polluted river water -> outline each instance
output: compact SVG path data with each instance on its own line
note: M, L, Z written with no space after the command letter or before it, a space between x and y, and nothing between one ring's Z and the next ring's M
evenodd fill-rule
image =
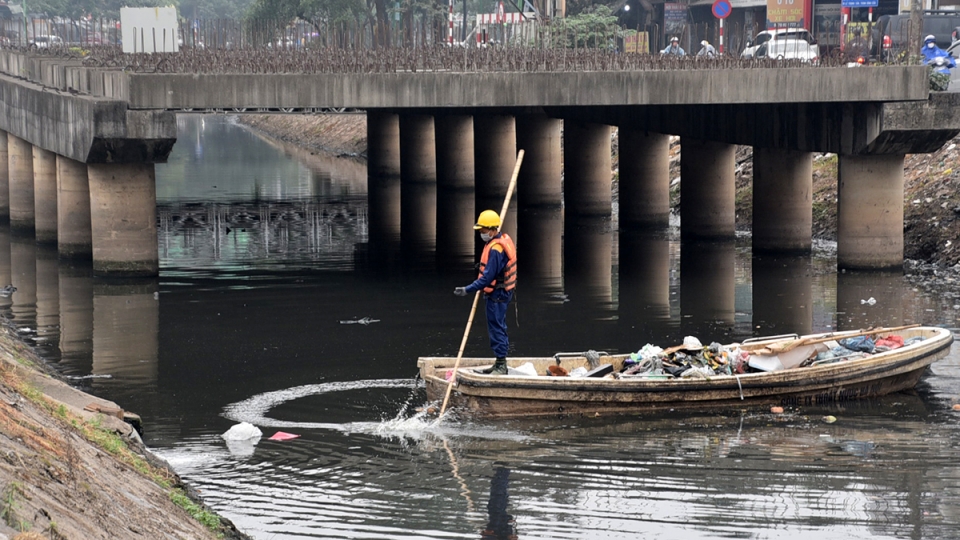
M960 416L952 407L960 397L960 349L934 364L914 391L864 401L773 412L748 408L584 418L568 417L483 421L425 415L423 386L415 379L418 356L456 356L471 304L451 292L474 278L473 196L368 184L364 167L355 161L315 156L265 140L225 116L180 116L178 141L168 163L157 166L158 220L161 272L157 280L94 280L88 268L57 262L56 254L0 229L0 242L8 241L14 294L0 300L0 310L19 335L79 387L143 416L145 443L200 492L206 503L257 540L313 538L757 538L955 538L960 526ZM681 245L675 230L657 234L618 231L608 220L565 228L559 212L545 210L518 215L519 295L508 316L512 356L538 356L589 349L624 352L679 343L688 335L723 343L760 335L918 323L957 328L955 298L915 288L900 275L836 272L834 251L821 245L808 257L764 258L752 256L748 237L723 245ZM258 427L264 436L247 444L228 444L220 435L243 421ZM464 355L487 356L489 351L484 323L475 321ZM268 439L278 430L299 436L286 442Z

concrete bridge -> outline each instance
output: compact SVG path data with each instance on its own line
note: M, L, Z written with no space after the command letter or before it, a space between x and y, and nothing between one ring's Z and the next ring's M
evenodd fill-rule
M240 74L141 73L113 68L84 67L79 61L0 50L0 162L0 214L8 214L13 230L33 231L39 243L57 243L63 256L92 256L96 273L112 275L156 275L157 265L154 164L165 161L176 139L175 112L188 110L291 111L346 107L367 110L369 182L411 188L434 183L438 189L475 190L475 209L499 208L519 148L526 152L516 199L519 207L564 207L564 220L611 215L611 125L619 128L619 197L621 226L659 227L667 224L669 211L668 136L682 136L681 233L685 239L722 239L734 236L734 152L737 144L754 146L754 247L757 251L802 252L811 249L813 151L839 154L838 265L844 268L882 269L900 267L903 255L903 155L933 151L960 131L957 94L929 94L924 66L887 66L855 69L822 67L762 68L703 63L698 69L558 72L467 72L445 71L378 73ZM371 196L371 215L382 210Z

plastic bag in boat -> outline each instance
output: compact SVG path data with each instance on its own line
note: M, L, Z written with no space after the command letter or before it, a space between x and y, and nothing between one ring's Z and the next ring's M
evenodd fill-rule
M508 374L511 375L534 376L538 375L535 368L532 363L528 362L514 368L508 368Z
M853 337L842 339L838 342L845 348L855 351L870 353L874 353L875 349L875 343L869 336L856 336L858 337Z

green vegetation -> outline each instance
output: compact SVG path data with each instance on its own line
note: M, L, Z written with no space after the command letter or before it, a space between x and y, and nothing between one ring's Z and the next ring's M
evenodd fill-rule
M6 486L0 494L0 519L8 526L16 530L23 532L29 530L29 523L21 519L17 515L18 499L24 496L23 485L18 482L12 482Z
M120 7L155 7L174 6L178 5L178 0L27 0L27 11L32 14L45 14L51 16L60 16L76 20L89 14L95 17L108 17L119 18Z
M615 46L615 39L620 31L617 21L617 17L613 15L609 7L604 5L595 5L586 9L580 14L562 19L558 28L550 31L559 30L559 34L554 39L554 45L579 48L588 47L592 48L610 46L611 48Z
M210 530L219 534L221 524L218 516L202 507L189 498L181 489L174 489L169 492L170 500L188 512L191 516Z

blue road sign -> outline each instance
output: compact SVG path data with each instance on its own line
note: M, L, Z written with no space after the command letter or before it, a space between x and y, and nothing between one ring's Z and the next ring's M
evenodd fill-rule
M732 11L732 7L729 0L716 0L712 5L712 12L717 18L722 19L726 18L730 15Z

